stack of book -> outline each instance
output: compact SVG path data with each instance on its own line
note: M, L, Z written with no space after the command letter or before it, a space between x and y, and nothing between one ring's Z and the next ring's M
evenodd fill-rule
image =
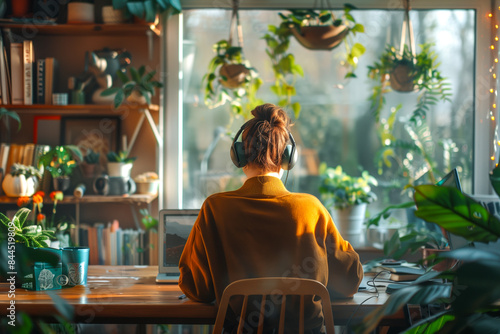
M90 247L89 262L90 265L158 265L158 235L156 230L152 229L148 231L129 229L121 229L117 221L104 225L103 223L85 224L80 224L79 235L79 246L86 246Z
M0 32L0 92L1 104L25 105L40 104L52 104L52 96L56 80L57 68L57 62L55 58L51 57L36 59L32 40L25 39L22 37L13 33L9 28L3 28Z
M413 281L425 274L426 270L418 266L402 265L389 265L387 266L378 266L373 268L369 273L364 273L367 275L374 275L380 272L387 272L389 275L389 279L393 281L402 282L409 281Z

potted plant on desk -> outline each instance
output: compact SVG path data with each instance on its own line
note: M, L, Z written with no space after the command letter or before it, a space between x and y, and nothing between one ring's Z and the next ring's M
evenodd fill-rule
M359 241L362 231L367 204L375 201L377 197L371 190L371 186L377 186L377 180L366 171L362 172L360 177L353 177L344 172L341 166L334 168L327 167L326 163L322 163L319 168L319 172L321 176L321 184L319 189L322 201L326 207L330 209L336 225L340 232L347 240L355 242Z
M51 238L54 238L54 231L44 230L41 225L30 225L26 224L29 215L31 210L24 208L19 209L11 220L1 212L0 215L0 228L2 232L0 239L8 245L9 263L9 272L16 272L16 286L32 290L43 290L60 289L64 284L64 280L60 281L62 273L62 250L49 247ZM6 277L10 277L6 273L2 273Z
M452 268L443 272L431 271L413 283L393 293L384 305L370 313L356 328L356 333L370 333L383 317L394 313L399 310L406 304L426 305L431 304L441 306L438 312L407 329L405 333L478 333L497 332L500 324L500 314L498 310L498 300L500 300L500 256L498 252L484 250L474 247L465 247L438 255L437 259L451 259L460 263ZM425 220L436 224L453 234L460 236L472 242L481 244L485 247L492 247L491 243L500 240L500 219L492 214L480 203L455 188L432 185L421 185L415 187L414 201L417 206L416 216ZM500 180L494 176L500 175L500 168L496 167L489 177L494 190L500 190Z

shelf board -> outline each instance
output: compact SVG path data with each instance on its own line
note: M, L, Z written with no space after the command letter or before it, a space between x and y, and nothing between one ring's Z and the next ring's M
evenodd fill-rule
M149 204L157 198L157 195L147 194L131 194L133 195L114 196L92 195L85 195L81 198L77 198L73 196L65 195L63 201L59 201L58 204L63 204L92 203L96 204L101 203L124 203ZM0 204L16 204L18 198L14 197L0 196ZM44 198L44 203L48 204L52 204L54 202L48 198Z
M16 22L4 20L0 22L0 28L23 29L28 29L32 32L36 32L37 35L83 35L88 36L111 35L141 35L152 32L159 37L160 31L158 26L151 24L152 25L135 23L123 24L97 24L93 23L89 24L57 24L53 23L41 24L34 24L27 22Z
M121 115L131 111L139 111L147 108L150 111L159 111L159 105L123 105L116 109L109 105L43 105L39 104L29 105L14 105L10 104L8 105L0 105L0 106L10 110L14 110L22 114L60 114L64 113L64 115L82 115L91 114L102 115L106 114L111 115Z

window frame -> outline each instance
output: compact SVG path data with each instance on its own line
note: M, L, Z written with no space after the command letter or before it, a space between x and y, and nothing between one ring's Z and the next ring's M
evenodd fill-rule
M497 82L489 72L494 60L498 55L498 51L491 51L490 46L494 45L496 50L498 43L493 41L496 33L493 28L492 20L496 22L500 13L499 0L489 1L449 0L440 1L430 0L421 0L412 3L412 9L473 9L476 13L474 88L473 108L474 112L473 175L473 194L492 194L488 175L498 159L498 149L494 142L497 124L497 111L492 109L492 104L499 104L496 92ZM182 135L182 53L182 13L164 20L162 37L162 62L165 86L161 102L163 111L160 116L160 132L163 137L163 144L160 148L159 162L162 185L159 197L159 207L164 208L179 209L183 207L182 198ZM240 3L240 9L275 9L304 7L304 1L296 0L249 0ZM350 3L360 9L380 9L403 10L402 2L390 0L351 0ZM202 0L183 0L183 10L209 8L232 8L232 2L228 0L206 2ZM323 8L329 4L328 0L320 1L306 7ZM495 120L491 120L490 112L494 112ZM494 66L495 71L498 78L498 69ZM495 94L489 92L492 87ZM335 8L339 5L331 3ZM491 12L494 17L488 17Z

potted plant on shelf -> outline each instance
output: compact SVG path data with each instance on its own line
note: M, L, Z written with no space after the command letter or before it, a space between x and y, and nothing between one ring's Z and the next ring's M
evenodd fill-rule
M70 186L70 177L77 166L78 162L82 161L83 158L80 149L74 145L64 145L62 146L57 146L53 147L43 155L40 158L40 164L49 172L53 179L53 186L54 190L67 191Z
M83 162L81 165L82 170L83 174L84 177L91 178L95 176L96 174L96 170L98 166L100 158L100 153L98 152L93 151L92 149L88 149L86 154L83 158Z
M41 178L41 172L36 168L32 166L28 166L16 163L11 166L11 172L6 175L3 180L2 185L3 190L8 197L32 196L38 189Z
M222 105L229 101L231 105L232 112L236 115L242 115L245 119L249 118L251 110L263 101L256 98L256 93L262 83L257 72L243 56L242 47L238 46L233 46L230 41L222 40L213 45L213 49L216 54L210 61L207 72L202 79L205 87L205 104L210 108L214 108ZM246 97L246 103L243 101Z
M365 53L365 47L360 43L354 43L352 37L359 33L364 33L364 26L356 21L351 11L357 7L345 3L342 16L336 16L332 10L293 9L287 15L280 13L280 16L289 27L293 35L301 45L309 49L316 50L330 50L338 46L344 42L346 52L345 61L352 67L352 71L347 73L345 77L355 77L354 69L356 69L359 58Z
M125 151L121 151L117 152L108 152L107 157L108 162L107 165L108 173L110 177L130 177L131 170L133 166L133 163L136 159L136 157L129 157L129 152Z
M357 242L362 233L362 230L367 204L371 203L377 199L375 193L371 191L371 186L378 186L377 180L366 171L362 172L360 177L353 177L345 173L340 165L335 168L328 167L325 163L320 163L319 171L321 178L321 183L319 188L321 199L325 206L330 209L336 225L342 235L349 241Z
M145 172L134 177L134 181L136 185L138 195L139 194L147 194L156 195L158 191L159 182L159 178L157 173L153 172Z
M101 96L109 96L114 95L114 107L117 108L126 100L130 104L139 104L137 105L151 104L151 97L155 95L155 88L160 88L164 85L154 79L156 72L155 70L148 72L147 73L144 65L138 69L130 67L123 72L120 70L116 71L118 77L122 83L122 87L110 87L101 92Z
M133 0L113 0L113 7L116 9L121 9L125 8L134 16L147 22L155 22L157 15L162 13L169 12L173 15L178 14L182 11L180 0L171 0L167 1L161 0L151 0L147 1Z

